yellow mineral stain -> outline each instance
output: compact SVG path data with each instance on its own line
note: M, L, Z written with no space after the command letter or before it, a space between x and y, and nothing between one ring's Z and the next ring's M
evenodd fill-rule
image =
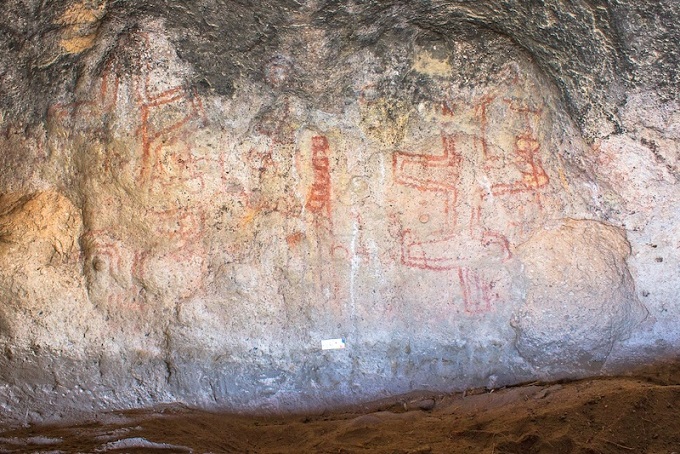
M92 47L96 38L96 34L92 34L84 36L77 36L72 38L66 39L62 39L60 42L62 49L66 52L70 54L77 54L82 52Z
M95 5L90 2L84 2L79 4L75 4L68 8L56 21L57 24L65 26L88 25L92 24L98 21L103 17L106 4L104 1L99 5Z
M78 210L67 197L56 191L44 191L31 194L9 193L0 196L0 256L7 247L21 247L27 244L33 244L37 247L41 244L49 245L46 255L50 256L53 251L61 255L68 255L77 245L77 240L82 227L82 221Z
M105 13L106 2L97 3L87 1L82 3L71 5L54 23L63 27L60 45L64 52L70 54L78 54L92 47L96 38L96 32L100 21L103 17Z
M394 146L402 141L405 133L406 126L410 116L410 109L402 100L389 100L384 98L380 98L362 106L360 126L363 132L368 136L388 146Z
M562 185L565 190L569 190L569 184L564 172L562 158L558 155L559 164L558 171L560 179Z
M254 219L258 213L258 209L249 208L246 212L241 218L238 224L241 228L248 226Z
M549 182L547 175L538 174L538 175L529 174L525 174L522 178L523 183L528 187L532 188L537 189L544 186L548 184ZM561 168L560 170L560 174L562 177Z
M433 76L446 77L450 76L452 72L452 68L448 61L444 60L440 60L433 57L428 52L423 52L418 55L413 65L414 70L423 74Z

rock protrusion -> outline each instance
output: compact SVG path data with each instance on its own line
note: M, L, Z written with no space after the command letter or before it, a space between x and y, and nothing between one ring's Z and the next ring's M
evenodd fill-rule
M627 338L633 328L646 318L648 312L637 299L633 281L625 261L630 253L630 247L624 235L619 229L597 221L568 219L537 231L528 241L517 248L517 256L523 265L526 288L526 298L513 317L511 323L516 331L516 347L523 358L545 374L561 374L574 375L580 372L598 372L605 362L615 342Z

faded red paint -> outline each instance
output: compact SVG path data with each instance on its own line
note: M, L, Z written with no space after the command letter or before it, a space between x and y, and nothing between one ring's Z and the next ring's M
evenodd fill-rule
M319 215L323 214L327 219L331 220L331 186L330 165L329 158L330 152L328 140L325 136L314 136L312 139L312 164L314 179L308 194L306 204L306 209L315 215Z
M90 230L81 237L81 243L85 246L84 248L92 262L91 265L95 271L100 272L104 270L97 269L95 260L100 257L104 257L107 259L109 266L108 272L112 275L119 275L127 272L123 264L123 260L117 240L112 239L106 230Z
M483 191L481 187L460 187L464 162L463 151L470 152L473 160L478 158L481 165L499 158L492 156L488 137L488 111L490 104L497 99L493 96L485 96L474 104L474 113L479 125L479 133L468 137L472 148L468 150L457 150L459 135L442 133L442 152L438 154L415 154L398 151L393 154L393 175L395 183L418 191L444 195L446 201L442 211L445 221L439 230L426 229L425 233L421 233L422 227L400 225L397 239L401 246L400 264L408 267L437 272L452 272L459 286L466 313L479 314L491 311L501 296L484 272L477 270L475 262L485 255L490 255L506 261L511 258L510 244L505 235L484 228L482 217ZM458 204L465 210L466 225L461 229L458 225ZM454 110L449 103L442 103L442 114L446 116L453 115ZM428 224L433 216L421 213L418 218L419 223ZM464 191L466 204L459 204L460 191ZM518 141L516 149L526 144ZM526 140L522 134L518 139ZM519 153L526 152L524 147Z
M162 149L170 144L182 139L186 141L188 136L196 132L191 129L182 130L191 120L202 118L201 104L192 100L186 90L182 87L174 87L148 99L140 104L140 125L139 134L142 144L142 158L140 176L143 181L152 178L154 167L158 166L161 159ZM179 119L167 125L155 128L150 122L150 115L155 108L174 105L181 108L181 102L189 105L188 111L185 110ZM189 147L187 155L192 153ZM190 175L191 179L195 175Z
M401 263L409 267L435 271L444 271L454 269L458 267L458 260L454 257L446 257L446 245L448 241L455 239L457 235L453 234L431 240L423 241L419 239L414 239L412 231L408 229L403 232L401 244L402 250L401 259ZM435 249L440 251L440 254L434 255L430 252Z
M519 113L523 118L525 130L515 136L515 142L513 150L513 164L522 176L519 180L508 183L497 183L492 185L491 192L494 196L531 192L535 194L535 200L539 207L542 207L539 189L548 186L550 181L549 177L543 166L540 156L540 144L531 125L540 118L541 110L530 108L515 100L505 99L511 111Z
M120 83L120 76L114 72L113 61L109 60L106 64L104 72L103 72L100 86L99 101L105 112L110 112L116 110Z
M494 291L494 282L487 280L477 271L473 269L460 267L458 270L458 275L460 286L462 291L465 311L470 314L483 314L489 312L493 309L493 304L500 299L500 295Z
M462 158L456 151L455 137L448 135L442 134L443 153L440 155L407 153L399 151L393 153L393 172L397 183L406 186L422 191L426 191L446 193L456 193Z
M442 194L444 198L444 212L447 222L451 224L456 223L452 218L454 214L451 209L457 202L457 189L461 167L462 157L456 150L455 136L442 134L442 155L408 153L399 151L394 152L392 165L394 178L397 184L409 187L422 192L432 192Z
M305 235L301 232L297 231L293 233L286 236L286 242L290 248L293 248L298 246L302 241L305 237Z
M270 106L269 110L265 111L258 119L254 128L255 132L268 136L275 145L292 145L295 141L296 130L294 126L293 114L289 99L287 99L280 105Z
M510 245L508 240L506 236L500 233L491 231L486 229L482 233L481 242L482 246L487 247L494 243L500 246L504 256L504 260L512 259L512 254L510 250Z
M449 101L446 100L441 103L441 115L451 117L455 116L455 110L457 106Z
M154 227L154 232L165 239L172 240L175 245L187 245L202 240L204 234L205 214L199 211L179 208L165 210L149 211L148 216Z
M86 262L92 269L85 274L91 280L96 280L98 275L105 274L111 279L106 286L105 302L107 309L139 311L143 309L143 300L141 296L142 288L136 283L137 271L138 253L134 253L125 248L122 242L116 239L106 230L90 230L81 237L81 242L87 255ZM107 268L102 268L98 265L104 261L108 264Z
M488 130L488 107L496 98L492 96L484 96L475 104L474 109L475 115L479 122L479 135L476 135L474 139L478 148L481 148L483 157L486 160L491 158L489 151Z

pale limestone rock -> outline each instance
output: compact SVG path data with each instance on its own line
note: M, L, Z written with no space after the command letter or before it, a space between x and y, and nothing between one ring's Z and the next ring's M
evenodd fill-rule
M45 191L23 196L13 193L0 197L0 298L3 302L0 312L0 341L8 349L20 349L27 346L64 351L80 354L89 342L96 342L97 316L92 314L92 306L88 303L81 275L79 237L82 232L82 220L79 211L68 198L57 192ZM90 319L94 329L86 335L83 328Z
M585 371L591 373L599 371L617 341L627 338L635 327L647 316L647 312L637 298L633 280L628 270L626 260L630 253L630 247L621 230L596 221L567 219L558 223L541 228L525 243L518 246L517 252L526 280L526 295L511 322L517 334L515 344L520 354L544 376L555 374L579 375Z

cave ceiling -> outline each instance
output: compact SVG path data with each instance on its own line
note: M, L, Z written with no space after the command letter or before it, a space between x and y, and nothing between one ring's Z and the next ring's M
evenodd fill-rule
M673 0L653 1L559 1L465 1L298 1L290 0L244 1L204 0L188 2L163 0L129 1L90 0L85 2L22 0L4 1L0 29L0 106L6 111L5 116L34 123L42 120L50 104L74 95L82 79L102 71L103 63L112 52L120 51L131 31L150 21L160 21L176 48L178 56L192 67L186 83L199 90L230 97L242 79L261 80L266 77L267 63L279 59L294 76L294 82L279 88L330 106L347 97L346 60L366 47L380 53L382 48L396 48L431 42L451 42L478 36L482 42L498 35L512 42L519 52L525 52L557 87L573 120L589 139L621 130L618 110L629 91L641 89L655 90L662 98L673 99L679 82L677 45L680 40L680 13ZM302 31L316 34L313 49L297 40ZM478 67L477 74L493 71L493 67Z

